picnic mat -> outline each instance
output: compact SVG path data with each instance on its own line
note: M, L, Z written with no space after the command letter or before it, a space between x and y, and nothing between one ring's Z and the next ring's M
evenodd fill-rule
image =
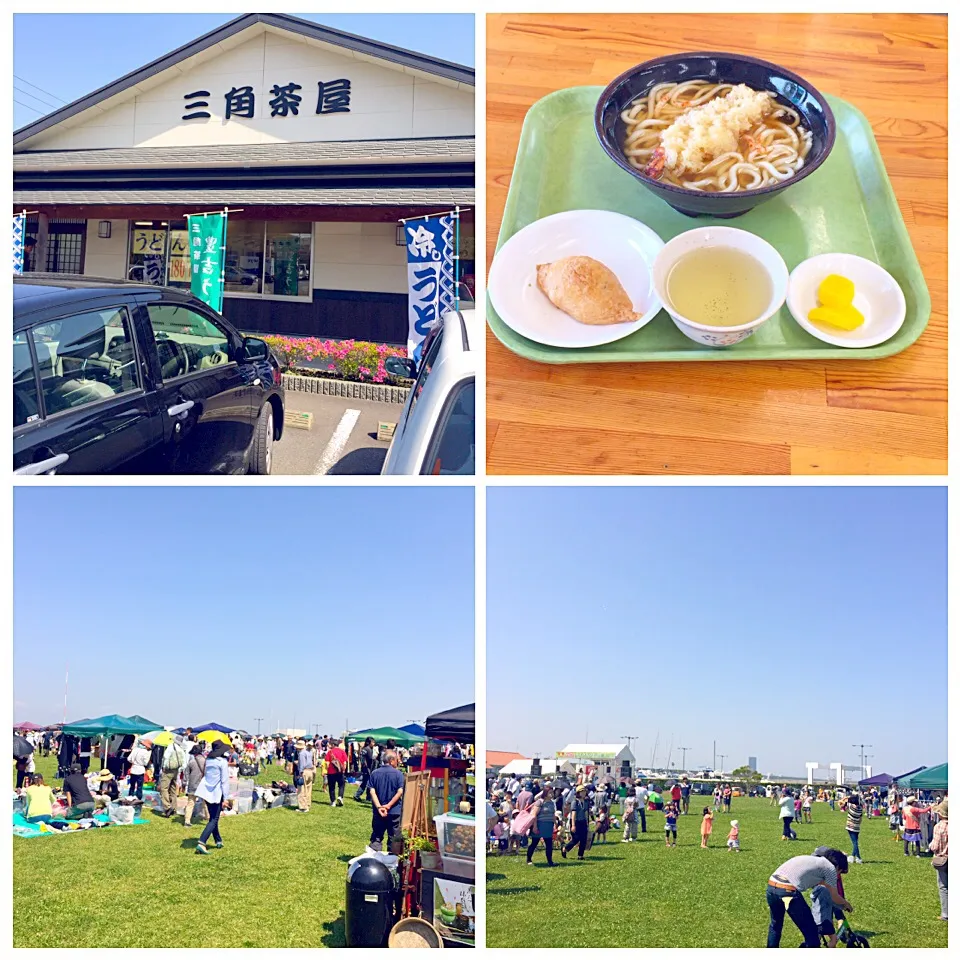
M81 834L97 828L59 830L57 829L41 830L42 824L36 823L30 823L21 813L13 813L13 835L27 839L44 836L71 835ZM92 818L103 828L119 825L112 824L106 814L97 814ZM132 824L147 824L148 820L141 818L135 818ZM55 817L53 822L60 823L75 823L78 821L69 821Z

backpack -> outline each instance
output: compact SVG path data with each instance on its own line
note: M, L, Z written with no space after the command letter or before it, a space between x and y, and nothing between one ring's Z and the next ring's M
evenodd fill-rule
M183 755L183 749L177 743L172 742L164 754L162 765L163 772L172 772L180 769L182 765Z

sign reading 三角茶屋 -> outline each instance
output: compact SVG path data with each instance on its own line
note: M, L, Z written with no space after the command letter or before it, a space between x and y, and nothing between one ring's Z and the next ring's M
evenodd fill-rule
M454 215L416 220L404 224L408 265L408 356L419 363L422 342L430 328L446 312L454 307Z
M351 96L351 81L345 77L332 80L317 82L317 96L314 115L325 115L350 112ZM270 117L282 117L299 116L304 97L302 85L292 81L285 84L273 84L262 96L266 98ZM252 119L256 116L257 94L252 85L235 85L223 93L223 119L241 118ZM214 116L210 90L200 89L183 95L184 105L181 120L185 121L210 119Z
M187 217L191 266L191 292L218 313L222 310L224 278L223 273L223 261L226 217L223 213Z

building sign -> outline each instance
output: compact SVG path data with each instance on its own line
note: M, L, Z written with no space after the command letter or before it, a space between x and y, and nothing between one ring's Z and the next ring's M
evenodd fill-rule
M422 342L430 328L444 312L454 308L454 216L445 216L417 220L404 224L408 262L408 356L419 363Z
M217 312L221 312L223 295L224 279L223 263L226 229L226 215L220 213L187 217L191 258L191 292Z
M350 112L351 94L351 80L344 78L318 82L315 115L323 115ZM270 117L298 116L304 98L301 92L304 86L292 81L286 84L274 84L269 90L268 105L270 109ZM234 86L224 93L224 121L235 117L254 119L256 107L256 96L252 85ZM214 95L208 90L196 90L183 96L185 113L180 118L185 121L212 118L210 98Z
M575 751L559 751L556 755L557 758L567 759L598 760L615 759L618 754L613 752L605 751L593 751L589 753L583 753Z
M159 255L163 257L166 247L166 230L162 228L137 228L133 230L132 247L132 253L143 255Z
M189 235L187 230L179 230L175 229L170 231L169 274L169 282L190 283L192 274L189 247Z

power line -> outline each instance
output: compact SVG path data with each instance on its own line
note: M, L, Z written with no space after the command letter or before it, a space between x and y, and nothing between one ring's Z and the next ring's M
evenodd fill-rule
M58 109L57 105L49 102L27 90L21 88L14 84L14 90L22 94L30 97L43 105L53 109Z
M32 106L24 103L14 98L14 103L26 108L32 110L42 116L45 115L43 111L39 110Z
M61 98L43 89L19 76L14 74L15 79L18 79L30 86L41 91L55 100L58 100L65 105L68 102Z

